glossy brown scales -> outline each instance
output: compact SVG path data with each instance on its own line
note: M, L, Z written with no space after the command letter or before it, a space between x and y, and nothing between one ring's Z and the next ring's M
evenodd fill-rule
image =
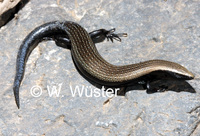
M70 38L72 41L72 51L73 56L77 61L79 66L81 67L91 75L94 77L103 81L112 82L122 82L126 81L131 80L158 70L164 71L168 71L176 73L182 75L190 77L194 77L194 75L185 68L182 66L176 63L171 62L162 60L152 60L135 64L128 65L122 66L116 66L109 63L101 57L101 56L98 52L95 46L86 30L77 24L69 23L71 24L65 24L70 28L70 32L71 36Z
M152 72L162 71L166 71L171 74L176 78L184 79L193 79L194 75L185 68L178 64L172 62L160 60L152 60L140 63L122 66L116 66L111 64L104 60L98 52L94 44L95 43L103 42L106 38L112 41L114 39L119 41L122 40L118 37L122 37L127 34L124 33L118 34L113 33L115 29L108 30L102 29L94 31L89 35L87 31L79 25L73 22L65 21L67 22L62 22L54 21L42 25L33 30L23 41L18 52L16 63L16 73L13 88L16 103L19 109L20 106L19 97L19 90L22 80L24 76L25 69L28 58L33 49L38 45L38 43L48 38L56 41L56 44L61 47L67 48L70 47L73 59L80 72L87 77L94 79L96 83L99 83L103 85L114 86L122 85L126 86L127 81L131 81L137 78L148 74ZM98 38L99 34L104 37ZM149 89L148 85L146 88ZM65 39L63 43L63 38Z

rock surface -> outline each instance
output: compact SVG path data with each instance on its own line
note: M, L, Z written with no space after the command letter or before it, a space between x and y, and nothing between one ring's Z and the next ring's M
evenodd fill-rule
M152 1L154 0L133 1L129 0L119 1L96 0L90 1L73 0L51 1L42 0L38 1L30 1L18 14L18 18L13 20L5 26L0 29L0 63L1 71L0 85L1 89L0 94L1 98L0 105L0 135L19 135L23 136L28 135L78 135L83 136L88 135L103 136L101 135L136 136L158 136L162 135L167 136L196 136L200 135L200 87L199 83L200 71L200 61L199 56L200 46L200 28L199 24L200 20L200 4L199 0L180 0L174 1L170 0ZM147 94L146 90L130 88L125 96L120 96L109 99L103 96L99 97L94 96L90 97L84 94L81 98L77 95L73 98L72 93L77 85L81 90L84 87L95 89L92 85L79 74L73 64L69 50L64 49L57 47L53 41L42 42L32 53L27 63L25 76L20 89L21 108L18 110L15 104L12 87L15 73L16 58L19 47L26 35L36 27L44 23L56 20L64 21L65 20L75 21L84 27L88 32L102 28L108 29L115 28L117 32L124 32L128 33L128 37L122 39L121 43L116 41L113 43L106 41L96 45L100 53L108 62L117 65L122 65L134 63L151 59L162 59L176 62L184 66L195 74L196 79L187 82L196 90L196 94L187 90L188 87L180 86L181 90L177 91L172 90L160 93ZM49 92L52 93L53 87L60 91L58 98L55 93L51 98ZM34 97L31 91L35 88L35 96L42 90L42 94L38 97ZM37 90L39 86L41 90Z
M11 17L14 13L16 8L15 9L16 5L21 1L19 0L0 0L0 27L6 23Z
M18 4L20 0L0 0L0 15L12 8Z

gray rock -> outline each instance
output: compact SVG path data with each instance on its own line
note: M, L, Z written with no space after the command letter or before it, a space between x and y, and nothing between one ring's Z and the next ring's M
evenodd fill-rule
M21 1L23 4L23 1L22 0L0 0L0 27L6 23L11 17L12 15L13 17L15 13L17 9L16 10L17 4ZM19 6L18 7L19 9Z
M0 29L0 60L1 72L0 85L1 89L0 94L1 98L0 105L0 135L71 135L93 135L97 136L108 135L114 135L123 136L127 135L136 136L145 136L143 135L156 136L162 135L169 136L200 136L200 91L199 78L200 74L199 70L200 64L199 54L200 48L200 29L199 25L200 19L200 3L198 0L160 1L132 1L130 0L118 1L95 0L91 1L70 0L54 1L39 0L41 1L31 1L19 12L18 19L13 20L5 26ZM128 32L128 38L123 38L121 43L116 41L113 43L106 41L96 45L100 53L108 62L117 65L122 65L135 63L152 59L162 59L176 62L184 66L195 74L196 78L188 82L196 91L196 93L189 92L185 86L180 86L181 90L177 92L172 89L162 93L147 94L145 90L130 88L125 96L120 96L110 99L101 95L101 97L88 97L84 94L81 98L77 95L73 97L71 92L77 86L81 89L86 86L88 90L97 88L93 86L79 74L74 66L69 50L63 49L56 46L54 42L50 41L40 43L38 47L33 51L27 63L25 76L20 91L21 109L17 109L14 99L12 87L15 73L16 58L19 47L25 37L36 27L47 22L57 20L63 21L66 20L74 21L80 24L89 32L98 29L103 28L107 29L116 28L117 32ZM37 97L33 97L30 91L35 86L40 86L35 91L36 94L42 90L41 96ZM60 86L60 93L58 97L54 93L51 98L49 92L52 93L53 85L58 91Z

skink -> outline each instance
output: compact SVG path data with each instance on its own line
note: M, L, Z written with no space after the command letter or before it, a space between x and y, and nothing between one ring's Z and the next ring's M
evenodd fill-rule
M55 40L56 44L62 47L71 49L71 54L75 65L82 75L100 85L103 85L109 87L124 87L133 84L137 83L145 85L147 90L150 88L148 83L154 80L158 80L167 76L178 79L189 80L194 78L194 75L184 67L176 63L163 60L152 60L139 63L121 66L112 65L102 58L102 57L98 52L94 44L100 42L107 38L113 41L113 39L120 40L120 36L126 36L126 33L120 34L114 34L114 28L109 31L102 29L93 32L89 34L85 29L78 24L73 22L68 21L62 22L55 21L53 22L47 23L38 27L34 30L26 37L21 45L17 56L16 69L16 73L13 88L16 103L19 109L20 106L19 99L19 91L20 85L24 75L25 70L25 66L29 56L32 51L42 40L49 39Z

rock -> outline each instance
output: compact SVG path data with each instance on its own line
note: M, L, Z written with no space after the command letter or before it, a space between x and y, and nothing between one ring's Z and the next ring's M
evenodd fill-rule
M151 0L135 1L128 0L122 1L112 1L101 0L85 1L75 0L49 1L41 0L39 1L30 1L18 14L18 18L11 21L0 29L0 60L1 71L0 86L1 88L0 95L2 99L0 102L0 134L3 135L107 135L116 135L120 136L131 135L141 136L146 135L154 136L161 135L168 135L195 136L199 135L200 129L200 91L199 78L200 74L199 70L200 64L199 53L200 49L199 45L200 31L199 25L200 17L199 9L200 3L196 1L184 0L186 1L168 1L170 0L156 1ZM179 87L172 81L172 89L166 92L149 94L141 87L130 87L125 96L118 96L110 99L102 94L100 97L90 96L90 90L96 89L78 73L72 61L70 51L62 48L57 47L53 41L41 42L37 48L32 52L27 63L25 76L20 89L20 96L21 108L18 110L14 100L12 87L15 74L16 56L21 43L26 36L35 28L40 25L54 20L58 20L62 21L66 20L75 21L84 27L88 32L102 28L108 29L115 28L117 32L124 32L128 33L128 38L123 38L121 43L116 41L113 43L106 41L96 45L100 53L108 62L117 65L122 65L135 63L152 59L161 59L176 62L184 66L196 75L196 79L187 82L195 89L196 93L190 92L187 87L180 84L180 90L176 91ZM83 97L72 94L75 88L84 89ZM61 91L58 97L53 93L53 88ZM37 97L32 95L39 95L41 90L41 95ZM31 93L35 88L35 92Z
M10 17L14 14L16 7L15 9L16 5L21 1L19 0L0 0L0 26L4 25L6 22L6 21L10 19Z

